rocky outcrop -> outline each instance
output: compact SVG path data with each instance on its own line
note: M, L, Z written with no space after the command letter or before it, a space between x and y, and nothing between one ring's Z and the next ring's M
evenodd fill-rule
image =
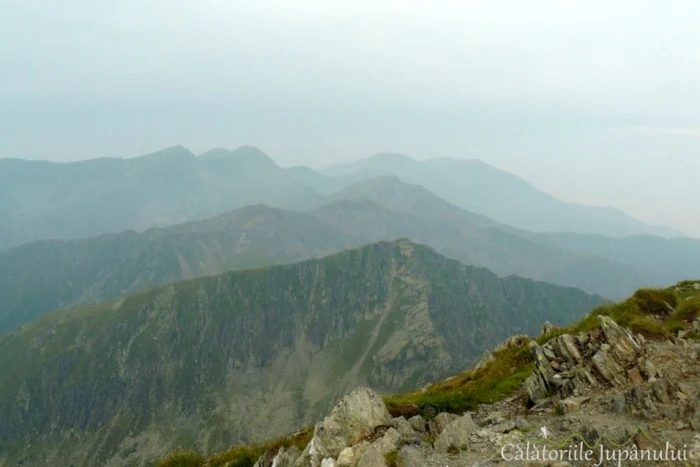
M320 467L325 459L336 459L345 449L358 443L374 434L377 428L390 426L392 419L381 397L369 389L365 388L358 388L344 398L335 406L330 415L315 427L313 438L294 465L300 467L307 466Z
M360 387L342 399L325 419L315 427L313 437L302 453L297 448L283 448L263 454L258 460L254 467L388 467L388 458L393 458L397 467L421 467L426 465L426 453L436 456L445 455L468 449L478 429L469 412L461 415L440 413L427 422L420 416L391 418L382 399L370 389Z
M644 358L645 339L641 336L635 336L606 316L598 316L600 329L574 336L565 334L552 338L545 345L540 346L534 341L530 343L530 349L535 362L533 374L526 380L523 389L529 405L537 405L554 395L564 398L571 396L586 386L604 385L621 386L631 380L638 382L643 373L652 373L654 369L649 369L649 364Z

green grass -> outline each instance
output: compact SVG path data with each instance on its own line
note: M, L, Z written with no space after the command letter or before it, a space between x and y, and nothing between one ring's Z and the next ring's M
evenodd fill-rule
M504 350L494 354L496 359L478 371L468 371L450 380L430 386L424 391L419 391L403 395L394 395L385 398L385 402L392 416L398 416L411 407L417 407L420 414L427 416L431 413L438 413L442 412L459 413L474 409L480 404L495 402L516 393L530 373L533 365L532 357L527 346L522 346L517 348Z
M156 467L202 467L206 465L208 467L252 467L259 458L268 451L276 452L281 448L295 446L302 451L310 441L313 435L313 426L302 430L290 436L276 439L269 442L251 446L242 446L234 447L222 453L217 454L207 459L197 453L187 452L182 452L174 453L156 463Z
M156 463L156 467L199 467L203 466L206 460L203 456L193 452L175 452Z

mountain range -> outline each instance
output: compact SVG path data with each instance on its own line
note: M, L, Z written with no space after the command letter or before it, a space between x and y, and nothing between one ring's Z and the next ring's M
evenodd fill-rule
M207 218L249 205L258 204L304 210L322 203L324 198L359 182L387 175L394 175L406 182L419 185L459 207L510 226L535 232L569 232L602 234L615 237L645 234L673 237L682 235L673 229L647 225L611 208L597 208L563 203L537 190L524 180L496 169L482 162L456 159L435 159L421 162L396 154L379 154L371 158L329 168L322 174L307 167L282 168L256 147L244 146L233 151L214 149L196 156L181 145L148 155L129 159L107 158L65 163L0 158L0 250L39 240L84 238L100 234L145 229Z
M700 277L700 241L689 239L668 240L657 237L634 237L619 239L578 234L535 234L503 226L483 216L466 211L439 198L420 186L407 184L392 176L367 180L316 201L321 205L303 213L260 205L250 206L209 219L145 231L103 235L81 240L50 240L31 243L0 252L0 331L12 329L45 313L65 307L111 300L142 289L179 280L260 266L289 263L322 256L367 243L406 237L434 248L442 254L468 264L486 267L502 277L516 275L576 288L613 299L623 298L640 286L672 284L686 277Z
M402 239L372 244L319 259L189 280L159 287L107 303L53 313L15 331L0 336L0 460L27 465L142 465L172 449L189 448L210 452L241 442L250 442L290 431L312 422L331 407L338 397L360 383L385 391L407 390L464 369L486 349L513 333L536 334L545 319L570 324L601 303L601 298L577 290L515 277L502 279L485 269L467 266L438 255L434 250Z
M495 168L479 160L469 160L449 158L440 158L418 161L399 154L381 153L372 157L349 163L328 167L322 172L336 177L362 173L367 179L383 175L396 175L404 181L421 185L438 196L464 209L485 215L503 224L535 232L572 232L620 237L642 234L670 237L682 236L681 232L671 228L648 225L633 218L618 210L607 207L595 207L562 202L539 190L523 179Z

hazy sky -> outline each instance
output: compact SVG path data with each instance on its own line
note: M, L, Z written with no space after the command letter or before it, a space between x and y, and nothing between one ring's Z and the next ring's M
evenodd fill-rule
M364 157L380 151L402 152L417 158L448 156L480 159L521 176L563 200L616 206L646 221L668 224L700 237L700 3L695 0L522 1L300 0L291 1L183 0L1 0L0 5L0 156L62 161L107 156L129 157L181 143L198 153L212 147L259 146L282 165L307 164L314 167Z

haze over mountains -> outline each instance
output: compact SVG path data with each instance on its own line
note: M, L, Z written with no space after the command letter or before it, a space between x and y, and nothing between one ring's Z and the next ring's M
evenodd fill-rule
M51 314L15 332L0 335L0 458L31 465L139 465L172 449L193 448L210 452L235 444L275 436L312 423L335 403L337 398L361 383L385 391L411 389L461 370L482 354L485 348L514 333L536 334L545 319L570 324L601 303L601 298L576 290L514 277L500 279L488 270L463 265L404 239L364 246L318 260L232 273L171 284L105 304Z
M374 170L392 168L406 178L421 178L443 190L477 190L467 184L448 183L475 166L471 180L496 180L493 190L483 189L494 202L499 195L503 205L528 198L516 190L533 190L523 181L476 162L465 161L459 170L440 172L430 167L447 164L446 160L416 162L402 156L382 155L359 163L356 174L343 167L341 177L328 177L305 167L282 169L255 147L243 147L233 151L213 150L196 157L180 146L147 156L124 160L100 160L63 164L0 159L0 208L5 213L0 231L8 246L18 243L26 244L0 252L0 331L10 329L49 311L78 304L99 303L154 285L237 269L300 261L372 242L406 237L431 246L442 254L466 263L485 267L502 276L517 275L577 288L614 299L625 297L639 286L672 284L686 277L700 276L700 241L688 238L670 240L651 236L621 238L569 233L538 234L510 227L441 199L422 186L405 183L397 175L378 175ZM100 233L127 229L142 230L155 225L175 224L186 219L202 219L175 226L136 232L115 233L79 240L46 240L24 243L37 238L83 238ZM207 219L201 218L236 208L240 210ZM641 223L629 221L641 231L649 228ZM272 206L288 206L300 211L284 210Z
M627 236L639 234L648 234L670 237L682 236L681 233L671 228L647 225L615 209L594 207L564 203L536 189L523 179L494 168L481 161L446 158L438 158L425 161L417 161L401 154L381 153L372 157L347 164L341 164L327 168L323 171L329 175L340 176L358 173L368 177L374 177L381 174L395 174L406 182L419 184L446 200L465 209L483 214L499 222L523 229L538 232L564 232L595 233L613 236Z
M315 421L344 393L362 383L383 391L410 390L465 368L486 349L512 334L536 334L544 320L565 324L577 320L605 299L624 298L641 286L668 285L700 274L700 239L653 236L674 234L674 230L649 226L614 210L568 205L537 191L525 181L479 162L438 159L422 162L395 155L381 155L320 173L307 167L282 168L258 149L246 145L234 151L216 149L197 156L180 146L133 159L105 159L63 164L0 159L0 459L32 465L142 465L172 449L191 448L209 452L237 443L279 435Z
M0 158L0 248L7 248L36 240L80 238L102 233L138 230L205 218L248 205L264 203L276 207L293 207L301 209L318 203L322 194L332 194L357 182L381 175L394 174L406 182L418 184L459 207L491 218L495 221L535 232L564 232L597 233L612 236L647 234L679 236L673 229L649 226L615 210L566 204L536 190L523 180L477 161L443 159L421 162L399 155L383 154L348 165L334 167L326 170L337 177L330 178L303 167L283 169L258 149L246 146L230 151L219 149L208 151L197 158L181 145L149 155L130 159L99 159L69 163L54 163Z

